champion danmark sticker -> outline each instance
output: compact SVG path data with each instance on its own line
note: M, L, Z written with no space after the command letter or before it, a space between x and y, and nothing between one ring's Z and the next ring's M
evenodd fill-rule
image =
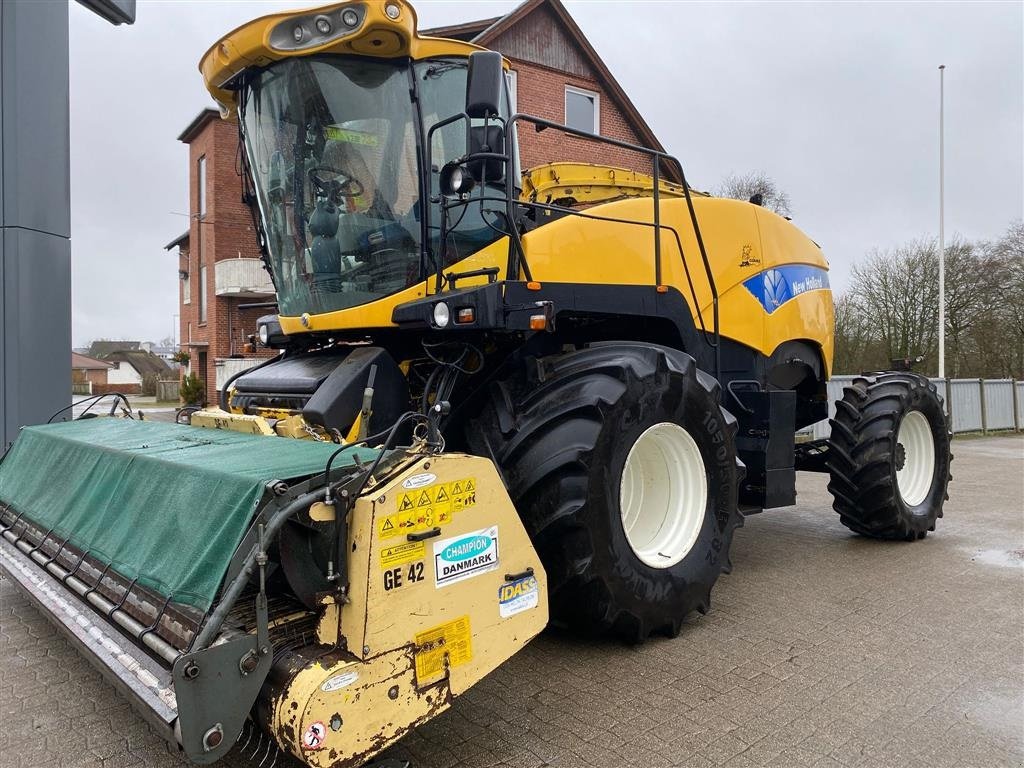
M436 587L440 588L497 569L499 562L498 537L498 526L471 532L455 537L435 542L433 547Z

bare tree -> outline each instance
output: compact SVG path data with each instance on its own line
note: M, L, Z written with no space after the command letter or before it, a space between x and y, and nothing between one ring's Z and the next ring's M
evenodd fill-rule
M875 337L882 342L887 359L922 356L933 357L937 347L937 262L934 242L919 240L889 251L874 250L864 261L853 268L851 290L858 297L868 322L874 330Z
M1019 378L1024 377L1024 221L1018 220L1011 223L1001 238L994 242L980 244L979 249L983 255L984 265L979 272L988 288L987 309L982 316L983 321L971 332L971 339L983 360L988 374Z
M851 291L835 297L834 307L835 313L833 372L837 374L849 374L888 367L888 362L882 349L868 315L856 294Z
M835 369L837 373L857 372L887 366L890 359L923 356L922 370L934 371L937 363L937 307L938 303L937 246L933 240L917 240L889 251L875 250L853 268L851 288L836 298ZM949 376L996 376L1021 378L1024 374L1024 223L1013 222L1001 238L993 243L971 243L955 237L946 249L946 338Z
M790 200L788 194L778 186L776 182L766 174L762 172L751 172L744 175L731 174L727 176L715 191L716 196L755 202L783 216L788 216L792 215Z

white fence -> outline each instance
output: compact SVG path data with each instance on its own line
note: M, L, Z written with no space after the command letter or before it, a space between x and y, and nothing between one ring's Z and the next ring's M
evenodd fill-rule
M944 401L947 416L951 416L951 428L954 433L1006 430L1020 431L1024 426L1024 382L1007 379L932 379ZM854 380L855 376L835 376L828 383L829 419L835 416L835 401L841 399L844 387ZM830 432L828 421L820 421L808 429L814 439L827 438Z
M247 358L230 358L216 359L215 363L216 375L216 390L221 391L229 379L237 373L244 371L260 363L265 362L266 358L258 358L251 357ZM212 397L212 391L207 397Z

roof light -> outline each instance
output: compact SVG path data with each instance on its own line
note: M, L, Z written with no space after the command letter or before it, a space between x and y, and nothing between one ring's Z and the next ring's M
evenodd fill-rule
M325 16L318 16L315 21L316 28L321 34L326 35L330 34L332 30L332 25L329 19Z
M444 328L447 327L450 321L450 312L449 308L445 302L438 302L433 309L433 319L436 326L440 328Z
M359 16L357 12L351 8L344 11L341 18L344 24L349 27L354 27L358 25L359 21Z
M301 24L294 27L293 32L293 37L296 43L300 43L303 39L304 35L304 31Z
M400 7L396 4L390 3L385 6L385 12L388 17L393 20L398 20L400 13Z

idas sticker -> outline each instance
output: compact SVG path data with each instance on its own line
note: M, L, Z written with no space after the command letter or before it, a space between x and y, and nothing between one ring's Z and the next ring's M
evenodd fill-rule
M535 576L530 575L500 586L498 592L500 618L508 618L517 614L537 607L539 603L539 585Z

